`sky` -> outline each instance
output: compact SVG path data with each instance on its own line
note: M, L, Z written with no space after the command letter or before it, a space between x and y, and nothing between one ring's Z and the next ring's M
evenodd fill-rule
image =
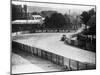
M84 11L87 11L93 8L96 8L93 6L88 6L76 5L62 4L57 4L47 3L43 3L29 2L24 2L26 1L22 2L23 1L19 2L21 1L15 1L13 0L12 3L18 5L22 5L23 6L24 5L36 7L41 7L41 9L38 9L42 11L43 10L51 10L51 9L59 12L65 14L63 13L67 13L68 15L70 9L70 13L73 14L81 14L83 10Z

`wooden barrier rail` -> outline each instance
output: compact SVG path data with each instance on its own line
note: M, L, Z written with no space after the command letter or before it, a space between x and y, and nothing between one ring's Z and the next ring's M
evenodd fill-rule
M89 64L85 63L80 63L82 62L77 61L67 58L64 57L50 52L48 52L44 50L34 47L29 46L24 44L13 41L12 42L12 49L16 50L20 50L25 51L32 54L36 56L38 56L44 59L51 61L51 62L59 65L63 67L64 69L64 71L69 70L83 70L90 69L95 69L96 68L95 63L92 68L90 65L91 68L90 67L89 69Z

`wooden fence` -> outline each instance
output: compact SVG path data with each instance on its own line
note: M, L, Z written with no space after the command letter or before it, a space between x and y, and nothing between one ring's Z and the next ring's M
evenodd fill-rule
M64 57L53 53L49 52L45 50L40 49L35 47L30 46L20 43L13 41L12 42L12 49L16 50L20 50L25 51L29 53L39 57L50 61L55 64L59 65L63 67L63 71L67 71L65 70L69 71L74 70L82 70L91 69L95 69L96 67L96 65L94 64L84 63L80 63L82 62L77 61L67 58Z

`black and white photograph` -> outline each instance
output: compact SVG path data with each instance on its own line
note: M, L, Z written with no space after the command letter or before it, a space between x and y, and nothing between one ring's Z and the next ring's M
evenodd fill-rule
M87 5L63 3L44 2L40 2L23 0L11 0L11 67L11 74L14 75L27 74L42 73L59 72L76 71L91 70L95 70L96 68L96 5Z

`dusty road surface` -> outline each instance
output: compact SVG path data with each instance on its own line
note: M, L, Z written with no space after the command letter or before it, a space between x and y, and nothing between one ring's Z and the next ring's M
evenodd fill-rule
M13 40L20 43L34 47L42 49L46 51L60 55L66 57L64 58L68 58L74 60L79 61L83 63L90 63L95 64L95 54L96 53L92 52L86 50L80 49L79 48L68 45L65 45L64 42L60 41L63 34L67 36L69 38L71 37L69 36L75 33L34 33L32 34L23 34L13 37Z
M13 36L12 40L23 44L38 48L42 49L46 51L60 55L65 57L66 58L70 59L84 63L90 63L95 65L95 57L96 59L95 55L97 55L93 52L88 51L84 50L74 47L67 45L64 44L64 42L60 41L61 38L63 34L64 34L68 37L70 37L70 35L74 34L72 33L33 33L35 34L31 33L33 34L22 34L15 36ZM27 53L25 53L18 51L18 53L12 53L12 71L13 69L12 73L21 73L34 72L32 73L37 72L55 71L60 71L63 69L57 65L51 63L51 62L37 57L29 54ZM66 61L65 63L67 63Z

